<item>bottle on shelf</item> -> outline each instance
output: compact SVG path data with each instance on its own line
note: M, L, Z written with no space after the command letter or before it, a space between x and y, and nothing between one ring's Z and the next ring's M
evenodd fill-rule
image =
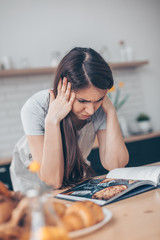
M129 62L133 61L133 51L131 47L127 45L126 45L125 41L121 40L119 43L119 58L120 62Z
M119 44L119 58L120 62L126 62L126 45L124 41L120 41Z

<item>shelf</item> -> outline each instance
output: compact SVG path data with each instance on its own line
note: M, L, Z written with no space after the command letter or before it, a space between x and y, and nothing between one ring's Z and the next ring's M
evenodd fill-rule
M48 67L44 67L46 68L39 68L21 69L4 70L0 70L0 77L9 77L20 76L24 76L37 75L54 74L56 70L56 68ZM128 62L120 63L116 62L114 63L109 63L110 66L112 70L120 69L135 68L142 66L149 63L148 61L137 61L135 62Z
M50 68L52 67L48 68L47 67L45 68L37 68L23 69L19 69L5 70L1 70L0 73L0 77L7 77L22 76L36 75L49 74L53 74L56 70L56 68Z
M147 61L140 61L130 62L126 62L118 63L120 62L111 63L109 64L112 70L124 69L131 68L135 68L145 65L149 63L149 61L145 60Z

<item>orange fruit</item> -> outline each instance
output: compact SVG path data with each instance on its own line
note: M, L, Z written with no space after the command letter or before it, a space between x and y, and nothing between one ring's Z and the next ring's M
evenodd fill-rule
M36 161L32 161L29 166L29 170L32 172L38 172L40 169L40 163Z
M57 240L69 240L69 238L67 234L67 231L63 228L55 226L47 226L43 227L40 229L41 233L41 240L54 240L52 239Z

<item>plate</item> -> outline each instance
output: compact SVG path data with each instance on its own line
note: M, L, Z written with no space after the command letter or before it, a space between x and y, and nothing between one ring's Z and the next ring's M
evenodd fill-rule
M102 208L104 215L104 219L100 222L94 225L93 226L78 230L74 231L69 233L69 237L71 238L75 238L86 235L99 229L103 226L108 222L109 222L112 217L112 212L109 210L104 208L103 210Z

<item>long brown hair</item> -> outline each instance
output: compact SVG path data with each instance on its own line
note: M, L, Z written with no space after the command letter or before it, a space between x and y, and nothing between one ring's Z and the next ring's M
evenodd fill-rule
M59 64L55 76L53 89L56 97L58 84L60 79L67 77L67 81L71 82L72 90L76 91L87 87L91 84L97 88L104 89L110 89L113 85L113 79L111 70L109 66L101 56L94 50L90 48L74 48L66 55L64 57ZM63 147L64 163L64 173L63 182L62 186L66 186L78 182L84 178L89 177L93 174L93 170L91 168L85 161L79 148L77 138L77 130L70 113L60 122Z

